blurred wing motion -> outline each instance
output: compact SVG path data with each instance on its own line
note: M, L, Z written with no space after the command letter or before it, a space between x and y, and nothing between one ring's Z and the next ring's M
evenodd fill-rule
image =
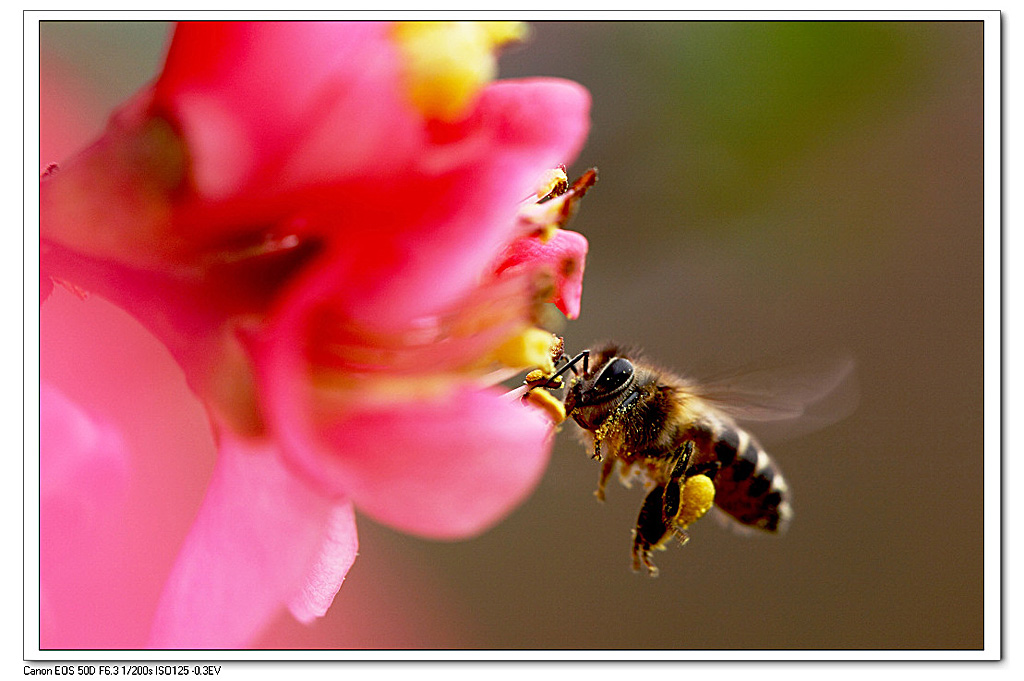
M823 428L844 418L855 410L858 400L858 392L854 375L855 362L849 354L829 357L805 358L788 366L775 366L731 372L727 375L698 383L693 392L713 407L730 416L740 423L757 424L756 433L769 439L777 439L782 436L793 437Z

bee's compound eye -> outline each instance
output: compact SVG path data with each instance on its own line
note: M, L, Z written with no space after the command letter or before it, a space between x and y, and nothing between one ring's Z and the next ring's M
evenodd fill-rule
M627 360L623 358L615 358L604 368L595 384L595 389L602 392L611 392L625 384L632 377L634 369L632 364Z

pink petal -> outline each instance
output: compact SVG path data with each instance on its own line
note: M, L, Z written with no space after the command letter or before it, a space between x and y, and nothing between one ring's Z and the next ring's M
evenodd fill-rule
M60 649L128 646L132 640L130 625L126 626L125 612L107 601L101 585L110 582L111 556L118 530L125 522L123 504L125 500L129 467L128 452L121 434L110 425L91 416L50 384L43 382L40 386L40 465L39 542L40 615L39 646L45 649Z
M54 283L51 277L40 270L40 284L39 288L40 292L40 305L42 305L49 297L52 293L54 288Z
M404 549L389 542L377 541L360 553L356 570L358 575L348 579L325 617L309 623L301 623L294 617L281 615L252 646L261 649L420 649L457 648L464 645L479 624L473 604L452 595L444 567L411 561Z
M120 432L111 425L89 415L49 383L43 382L40 386L40 494L42 500L61 500L63 504L75 503L82 514L87 516L122 500L127 485L128 465L128 452Z
M535 236L522 237L513 242L507 250L503 261L496 270L498 274L510 268L521 267L535 268L546 267L555 275L555 294L552 302L568 317L572 319L577 318L580 310L585 259L588 248L587 240L581 234L565 230L559 230L546 242Z
M331 258L316 272L299 281L280 303L282 310L329 304L356 322L380 330L395 329L454 304L476 286L519 227L515 217L522 200L529 196L542 171L570 160L579 148L588 125L589 94L582 88L570 82L540 79L496 84L484 90L475 116L455 127L460 131L445 147L425 150L423 163L448 163L458 168L439 175L408 174L358 192L339 194L332 206L335 215L320 214L309 218L326 229L331 220L336 220Z
M375 519L404 531L437 538L459 538L478 534L506 516L531 493L546 468L551 446L550 422L532 411L495 393L464 389L442 398L352 414L325 429L323 436L336 455L337 482L343 483L358 507Z
M418 119L402 98L396 51L387 37L388 25L372 22L185 22L178 25L156 91L158 105L172 112L183 128L193 156L195 176L201 195L217 200L246 190L257 197L261 191L279 193L303 185L381 171L407 155L420 135Z
M511 238L517 226L514 218L520 202L529 195L542 171L571 161L579 150L588 128L589 95L584 88L567 81L537 79L493 84L483 91L476 111L465 124L474 139L487 141L474 151L468 142L453 145L453 150L464 144L466 156L459 180L445 191L402 197L426 207L423 221L410 225L410 233L399 235L402 257L380 269L374 279L379 288L370 295L358 299L352 315L365 319L373 309L374 323L383 326L432 312L461 299Z
M57 625L48 644L57 648L136 649L144 646L163 583L198 508L213 468L215 451L206 414L186 386L181 371L157 340L126 314L95 294L84 301L59 286L40 313L40 370L44 380L51 380L93 414L102 414L116 425L131 453L122 505L108 465L106 474L95 472L95 479L106 478L89 506L88 531L76 531L66 503L89 487L75 482L54 500L61 506L40 507L42 522L52 516L54 528L62 537L50 557L44 584Z
M547 463L551 445L550 422L541 415L494 392L464 386L442 396L417 398L397 395L389 402L360 405L322 418L334 419L323 423L313 402L298 345L287 345L257 357L266 402L268 420L289 462L324 489L349 496L360 510L400 530L438 538L463 537L479 533L503 517L532 491Z
M468 127L483 126L499 145L510 152L524 154L541 165L530 181L535 181L541 171L571 162L581 149L589 129L590 94L584 87L572 81L550 78L527 78L523 79L496 81L484 89L474 114L463 124Z
M409 309L409 291L421 294L425 283L439 305L452 301L510 237L516 205L529 194L542 170L572 161L583 142L588 128L589 93L574 82L547 79L495 83L484 89L472 114L458 125L425 122L406 102L395 51L384 24L339 22L183 23L177 31L155 91L155 107L172 112L184 132L201 198L224 201L183 206L176 228L196 232L187 238L210 238L209 232L290 220L291 228L319 233L349 254L357 265L350 278L356 286L367 280L370 295L352 294L381 326L422 312Z
M278 610L303 589L310 570L315 564L328 531L334 544L355 551L355 528L350 505L316 494L283 467L272 445L243 442L226 433L221 441L218 461L205 499L168 580L151 629L149 646L155 648L233 648L248 645ZM352 558L336 548L331 553L338 561L338 572L347 571Z

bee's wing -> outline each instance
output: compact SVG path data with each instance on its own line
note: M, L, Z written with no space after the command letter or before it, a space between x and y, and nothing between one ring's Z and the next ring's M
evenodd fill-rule
M857 407L857 390L854 378L854 359L848 355L806 359L788 366L775 365L767 368L749 369L699 383L694 392L712 406L742 423L758 423L757 434L793 436L819 429L846 417ZM775 424L770 427L763 424Z

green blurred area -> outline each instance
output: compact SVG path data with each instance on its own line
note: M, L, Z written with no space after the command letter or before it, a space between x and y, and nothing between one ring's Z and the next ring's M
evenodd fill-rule
M372 592L374 572L389 570L384 554L397 555L438 583L453 605L446 624L460 629L456 640L430 634L378 644L469 648L962 649L982 646L983 319L982 23L966 21L634 22L535 22L531 41L502 56L502 77L555 76L577 80L593 93L592 136L570 173L597 165L601 175L572 226L590 239L581 318L562 329L570 351L607 337L640 344L660 363L699 376L781 355L798 363L805 352L847 351L856 356L860 403L852 417L811 435L768 445L794 491L795 521L782 540L741 537L702 520L688 545L656 555L662 576L653 581L629 572L629 544L642 493L615 486L602 506L592 500L598 470L565 426L540 488L512 517L478 539L453 544L424 542L360 520L361 555L329 617L304 634L319 645L332 646L347 617L346 590ZM163 53L166 24L45 24L42 45L87 72L111 107L153 76Z
M880 23L748 22L631 26L612 45L608 58L628 72L620 74L619 82L630 81L637 91L633 101L639 105L653 93L676 105L652 107L647 122L649 137L636 151L642 156L662 156L659 151L676 150L674 161L664 162L666 185L692 193L697 200L687 212L730 215L757 202L780 181L777 175L763 172L764 167L783 167L840 127L867 116L880 115L876 107L896 90L911 83L921 65L915 46L903 41L893 25ZM747 188L741 195L729 189L739 184Z

